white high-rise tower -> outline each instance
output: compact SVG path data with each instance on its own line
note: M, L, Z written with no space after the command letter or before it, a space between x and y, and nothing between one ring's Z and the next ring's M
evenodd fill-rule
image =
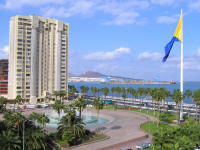
M11 18L10 21L10 41L9 46L10 50L9 55L9 71L8 80L9 78L8 87L8 99L15 99L17 95L21 95L25 99L29 99L31 103L35 103L39 99L44 99L47 94L51 94L55 91L64 90L67 92L68 88L68 48L69 28L69 24L62 21L53 19L36 16L24 16L18 15Z

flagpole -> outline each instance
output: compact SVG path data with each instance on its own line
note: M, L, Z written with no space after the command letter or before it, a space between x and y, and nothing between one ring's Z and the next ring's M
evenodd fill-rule
M183 95L183 38L182 36L181 49L181 65L180 80L180 90ZM181 102L180 111L180 121L184 120L183 119L183 101ZM182 34L183 32L183 27L182 28ZM181 15L182 13L182 8L181 10ZM183 25L183 21L182 24Z

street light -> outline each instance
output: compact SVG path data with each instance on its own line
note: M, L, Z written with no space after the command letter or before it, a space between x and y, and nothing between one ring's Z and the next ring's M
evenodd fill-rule
M27 120L24 121L23 119L23 150L24 150L24 130L25 124L24 124Z

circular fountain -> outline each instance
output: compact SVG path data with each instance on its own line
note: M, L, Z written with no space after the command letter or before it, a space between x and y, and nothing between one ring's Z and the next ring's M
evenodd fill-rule
M86 127L90 127L100 125L105 123L109 121L109 120L104 118L95 116L95 115L88 111L84 111L83 113L82 111L82 116L83 122L84 122ZM54 110L48 110L45 114L49 117L50 121L47 125L47 127L52 127L56 128L58 125L59 120L59 116L57 112ZM60 115L60 119L65 115L63 111ZM79 115L78 111L76 114Z

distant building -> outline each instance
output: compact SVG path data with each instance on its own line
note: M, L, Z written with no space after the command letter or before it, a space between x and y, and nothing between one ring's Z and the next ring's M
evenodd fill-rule
M99 78L85 77L70 77L69 80L69 82L105 82L107 81L103 78Z
M8 59L0 59L0 96L3 96L7 97L8 89Z
M69 24L62 21L53 19L36 16L24 16L18 15L11 18L10 21L10 40L9 47L10 51L9 56L9 69L8 96L9 99L14 99L17 95L21 95L25 99L30 99L31 103L35 103L38 99L42 99L46 97L47 93L51 94L55 91L63 90L67 91L68 87L68 46L69 28Z

